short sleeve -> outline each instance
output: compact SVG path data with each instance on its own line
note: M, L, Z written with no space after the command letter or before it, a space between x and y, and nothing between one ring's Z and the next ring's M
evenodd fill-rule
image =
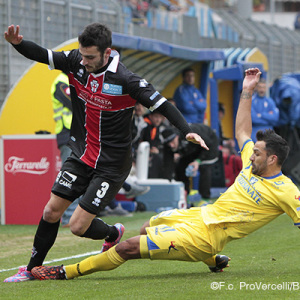
M241 156L243 164L243 168L247 167L249 165L250 159L251 156L253 152L253 148L254 144L252 140L250 139L247 139L241 149Z

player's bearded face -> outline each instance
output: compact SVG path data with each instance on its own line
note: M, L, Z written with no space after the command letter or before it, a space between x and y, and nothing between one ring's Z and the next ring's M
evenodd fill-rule
M267 154L265 150L265 143L260 141L261 142L257 142L254 147L252 157L251 155L250 159L252 162L252 173L255 175L262 176L266 171L268 167L268 163L267 162L268 158Z
M82 61L81 62L85 67L87 71L87 72L91 73L96 72L104 66L108 62L104 60L104 56L103 54L99 52L98 48L96 46L86 47L82 47L80 44L79 49L80 53L82 57Z
M252 173L255 175L262 176L266 170L267 168L267 159L263 160L265 161L252 161Z

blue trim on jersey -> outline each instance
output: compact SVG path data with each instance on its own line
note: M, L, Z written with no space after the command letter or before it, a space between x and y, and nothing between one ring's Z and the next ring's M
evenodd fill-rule
M300 223L294 223L295 226L300 226Z
M148 236L147 237L147 244L149 252L151 250L156 250L160 249L154 242L150 240Z
M169 226L166 226L162 228L161 227L160 232L175 231L177 230Z
M242 152L244 148L247 143L252 141L253 140L249 139L245 141L240 151L241 152Z
M268 177L263 177L261 178L268 179L272 179L282 175L282 172L281 172L276 175Z

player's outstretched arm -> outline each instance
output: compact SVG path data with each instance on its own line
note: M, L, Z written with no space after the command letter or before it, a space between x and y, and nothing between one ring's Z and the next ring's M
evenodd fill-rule
M245 141L251 137L252 129L251 108L252 100L252 96L254 89L258 82L260 78L261 73L258 68L250 68L245 71L245 77L243 82L243 86L236 118L235 130L235 134L238 144L241 149Z
M14 25L10 25L7 30L4 34L6 41L14 45L17 45L21 43L23 39L23 36L19 34L20 30L19 24L18 26L17 24L16 29Z
M199 145L207 150L209 150L209 149L202 138L197 134L191 132L191 129L182 114L178 109L178 108L173 105L167 101L166 101L156 109L163 115L176 127L183 133L187 141L194 143Z
M9 27L8 25L8 29L4 34L4 36L7 42L11 43L14 48L21 54L27 58L41 63L48 64L49 64L48 57L48 50L34 43L34 42L23 40L23 36L19 34L20 30L19 24L15 27L14 25L10 25Z

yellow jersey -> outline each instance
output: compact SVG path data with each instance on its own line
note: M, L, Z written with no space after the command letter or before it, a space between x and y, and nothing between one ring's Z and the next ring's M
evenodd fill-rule
M204 222L209 229L211 236L211 245L217 253L222 250L226 243L234 239L238 239L243 237L265 225L280 215L285 213L291 217L295 226L300 226L300 192L294 183L287 177L280 172L275 176L266 178L252 174L252 165L250 158L253 152L254 142L249 139L244 144L241 150L241 155L243 164L243 168L237 177L233 185L223 194L219 198L213 205L208 205L201 208L201 214Z

